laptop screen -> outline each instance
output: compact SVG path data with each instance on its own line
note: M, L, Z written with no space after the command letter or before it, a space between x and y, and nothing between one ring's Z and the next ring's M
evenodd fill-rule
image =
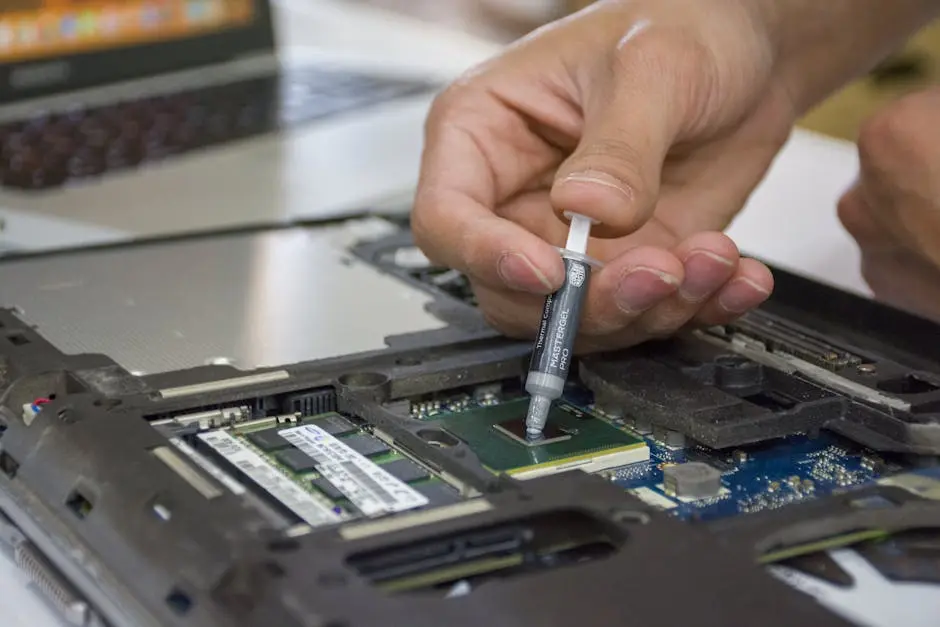
M92 52L97 52L195 37L248 26L257 15L254 0L0 0L0 63L27 61Z

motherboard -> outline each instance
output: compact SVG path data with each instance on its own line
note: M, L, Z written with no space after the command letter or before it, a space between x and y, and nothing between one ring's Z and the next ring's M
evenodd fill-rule
M579 356L563 395L552 407L543 440L526 440L524 378L531 345L500 337L482 325L465 277L422 261L405 235L360 244L351 254L436 296L434 310L452 324L445 329L389 339L389 349L247 371L223 364L137 377L104 355L65 355L13 311L0 311L0 534L50 598L88 625L155 625L326 627L554 626L621 624L625 610L641 624L844 626L855 623L788 584L780 572L797 572L849 588L853 577L832 563L831 551L851 549L891 582L939 584L940 564L935 549L940 518L940 362L934 325L778 271L778 293L766 307L727 326L696 330L627 350Z
M571 384L564 399L556 405L549 423L564 433L575 432L575 437L567 435L564 448L557 452L546 452L535 468L560 471L587 467L646 502L682 519L707 520L782 507L801 500L824 497L837 490L876 483L878 479L902 469L883 460L877 453L831 433L791 435L772 442L717 451L687 440L680 434L659 429L636 427L636 421L607 416L595 407L591 393L577 384ZM487 466L497 471L519 473L526 470L506 461L514 456L497 454L510 446L510 439L491 427L507 416L524 416L528 397L520 394L480 405L469 395L416 404L413 415L434 424L442 424L446 430L473 444L483 460L496 458ZM615 458L600 468L595 460L603 461L605 448L621 449L631 451L631 458ZM577 438L593 424L599 425L597 439ZM516 453L524 458L538 455L525 443ZM700 473L688 478L682 471L689 466ZM551 442L544 447L560 449L559 443Z

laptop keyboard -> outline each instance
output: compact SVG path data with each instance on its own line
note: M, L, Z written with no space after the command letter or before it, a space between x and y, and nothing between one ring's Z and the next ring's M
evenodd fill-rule
M431 91L429 84L327 71L317 67L291 72L279 78L269 77L91 108L76 107L73 111L37 116L22 121L0 124L0 186L21 190L40 191L80 182L169 157L279 130L286 130L333 114Z

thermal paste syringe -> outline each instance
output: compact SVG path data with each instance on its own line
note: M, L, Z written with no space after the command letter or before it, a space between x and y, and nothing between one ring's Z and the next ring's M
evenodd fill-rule
M546 298L539 329L532 355L525 388L531 397L526 419L526 436L529 441L536 442L542 437L552 403L562 396L569 372L582 310L588 289L592 265L586 253L592 222L590 218L576 214L565 213L570 220L570 226L566 246L560 251L565 265L565 279L561 288Z

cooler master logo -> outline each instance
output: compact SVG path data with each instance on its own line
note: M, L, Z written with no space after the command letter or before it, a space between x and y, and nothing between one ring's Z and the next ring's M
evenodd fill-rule
M582 265L573 263L568 272L568 283L572 286L577 288L582 286L586 277L585 271Z

